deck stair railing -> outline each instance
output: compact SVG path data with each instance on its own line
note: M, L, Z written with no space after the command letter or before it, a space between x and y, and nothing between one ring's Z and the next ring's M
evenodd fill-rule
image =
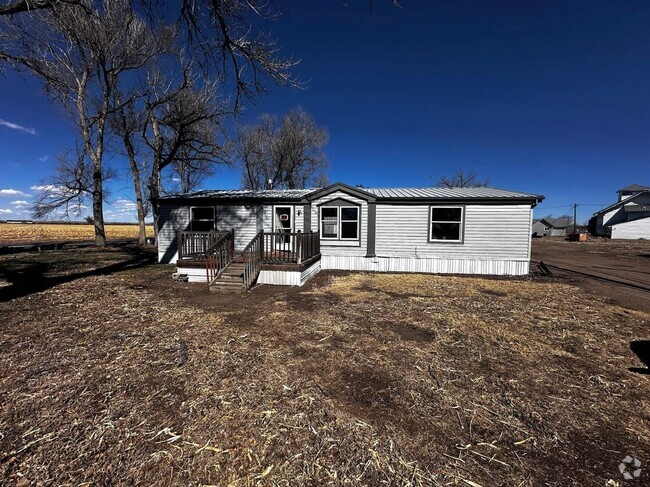
M180 231L177 236L179 259L188 258L192 258L201 259L205 258L206 252L217 240L224 236L228 232L208 231Z
M244 265L243 280L244 289L246 290L250 289L259 275L261 270L261 266L264 256L264 248L263 244L264 240L263 236L264 232L260 230L242 252L242 256Z
M234 230L230 230L217 239L211 246L206 249L205 254L206 269L208 286L211 286L221 274L226 267L232 262L234 254Z

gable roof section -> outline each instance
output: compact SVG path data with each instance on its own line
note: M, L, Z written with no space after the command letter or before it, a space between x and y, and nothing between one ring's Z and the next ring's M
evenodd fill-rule
M646 186L635 184L633 184L628 186L618 190L617 189L617 193L626 192L646 191L650 191L650 186Z
M594 213L594 215L598 215L604 213L621 206L632 204L634 200L645 194L650 194L650 191L642 191L630 197L618 202L613 204Z
M561 217L559 218L543 218L539 221L545 222L548 226L558 229L563 229L568 227L572 219L568 217Z
M312 200L326 196L335 192L340 191L367 201L373 201L376 199L374 195L364 188L358 187L353 187L344 183L338 182L321 189L315 191L309 195L309 199Z

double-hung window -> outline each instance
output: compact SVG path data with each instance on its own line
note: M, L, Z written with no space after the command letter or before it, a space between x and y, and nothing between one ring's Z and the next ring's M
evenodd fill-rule
M191 231L213 231L215 228L215 207L190 207L190 227Z
M430 222L429 237L430 241L463 242L463 231L464 209L462 206L431 206L430 211Z
M360 211L358 206L322 206L320 216L321 238L325 240L359 240L359 235Z

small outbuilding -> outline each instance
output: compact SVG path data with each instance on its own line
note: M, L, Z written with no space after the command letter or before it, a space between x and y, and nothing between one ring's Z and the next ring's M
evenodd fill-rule
M569 217L564 217L556 218L546 217L538 220L534 220L532 228L532 237L557 236L567 236L567 229L571 224L573 220Z

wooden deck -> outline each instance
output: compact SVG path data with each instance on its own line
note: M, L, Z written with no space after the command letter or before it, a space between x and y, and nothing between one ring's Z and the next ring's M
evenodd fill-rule
M303 271L322 258L320 254L311 257L298 264L295 254L287 253L279 257L276 252L266 253L262 261L262 269L267 270L292 271ZM177 267L182 268L198 268L203 269L207 266L205 258L197 257L186 257L177 261ZM233 263L239 263L243 262L243 258L239 256L233 259Z

